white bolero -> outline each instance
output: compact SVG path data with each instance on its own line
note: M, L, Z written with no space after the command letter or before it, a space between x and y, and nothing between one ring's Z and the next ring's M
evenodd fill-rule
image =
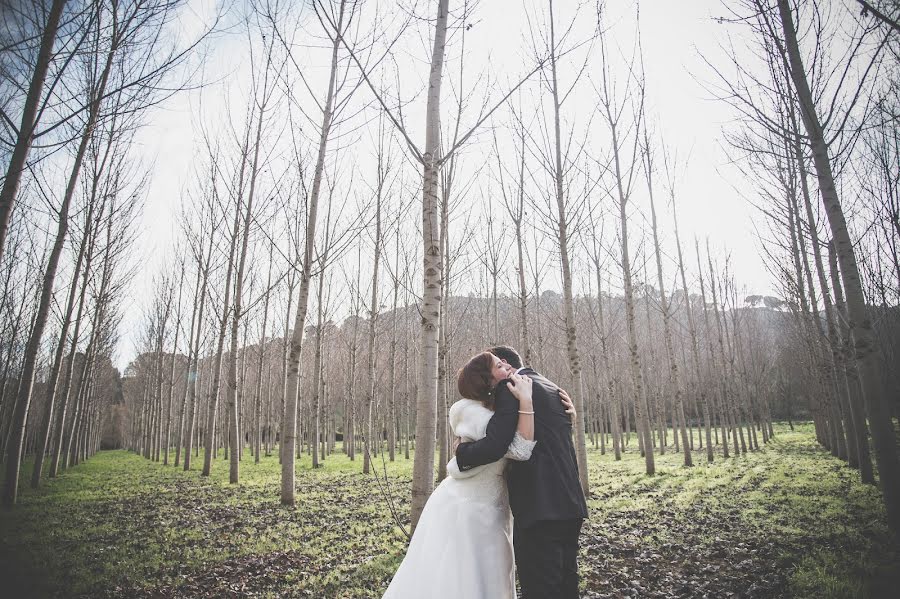
M455 436L460 438L464 441L477 441L485 436L487 425L494 413L480 402L469 399L461 399L451 406L449 412L449 422ZM518 461L527 461L531 456L536 441L526 439L517 431L504 457ZM450 477L458 479L467 478L477 475L491 464L478 466L461 472L454 456L447 465L447 472Z

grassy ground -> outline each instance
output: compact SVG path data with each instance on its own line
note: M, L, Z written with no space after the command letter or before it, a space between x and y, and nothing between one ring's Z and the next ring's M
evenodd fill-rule
M255 464L248 454L241 463L241 484L228 485L227 461L216 460L211 478L150 462L125 451L102 452L36 491L26 488L31 464L25 465L19 506L0 515L0 564L3 595L13 597L154 597L285 596L308 597L380 597L403 554L405 539L391 518L384 491L372 475L361 475L361 461L352 462L340 454L328 457L323 468L311 470L308 456L299 463L297 506L287 509L279 504L280 472L276 455ZM889 597L900 583L900 555L889 539L878 490L858 483L856 473L816 446L809 426L781 430L765 450L705 466L705 453L695 451L696 468L684 469L679 454L657 455L657 476L643 475L643 458L629 450L620 462L590 450L591 514L580 539L583 597ZM388 488L401 514L408 515L412 462L401 459L387 464Z

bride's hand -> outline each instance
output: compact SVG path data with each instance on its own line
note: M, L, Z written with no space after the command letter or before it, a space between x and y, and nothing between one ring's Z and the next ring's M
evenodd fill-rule
M559 390L560 400L564 407L566 414L569 414L572 423L574 426L577 416L573 401L565 390L560 388Z
M520 407L524 404L531 405L532 399L532 388L533 382L531 378L525 375L515 374L510 375L511 384L509 386L509 390L520 403Z

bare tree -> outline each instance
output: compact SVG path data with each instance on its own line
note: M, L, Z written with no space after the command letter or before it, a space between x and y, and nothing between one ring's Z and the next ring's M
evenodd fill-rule
M577 412L584 414L585 408L585 394L575 315L572 267L573 260L570 254L574 248L572 237L579 213L586 199L571 193L573 187L567 177L572 170L572 164L579 161L584 142L577 145L575 156L569 154L573 139L563 140L562 107L570 92L561 91L558 73L559 61L567 52L562 49L575 20L570 23L568 30L557 37L554 3L549 0L547 6L548 30L544 42L548 56L542 77L551 101L552 134L547 132L547 147L542 158L546 172L552 183L551 221L555 227L553 231L559 251L563 288L563 310L568 364L574 386L573 398ZM575 446L580 482L586 495L589 490L584 418L575 423ZM574 88L585 69L580 69L569 89Z
M269 311L270 297L272 289L272 275L274 243L270 248L267 270L260 338L258 346L258 360L256 368L256 382L253 401L254 411L253 450L255 463L259 463L262 443L262 389L264 360L266 355L266 339Z
M592 213L590 217L591 223L591 231L586 237L590 240L589 257L594 267L597 287L597 318L594 322L596 334L599 340L603 372L606 384L606 409L613 436L613 448L616 460L622 460L621 403L617 391L618 384L617 380L618 376L610 358L610 333L605 316L603 288L603 268L605 248L602 247L602 235ZM597 380L598 386L601 381Z
M683 393L679 374L678 365L673 346L671 326L671 307L666 291L662 262L662 253L659 240L654 194L653 175L655 171L653 162L654 158L650 144L646 123L643 132L644 139L642 149L644 171L647 182L651 213L651 221L654 249L656 260L658 290L660 297L660 308L663 318L663 331L666 355L670 373L670 385L674 392L675 416L675 428L680 430L684 465L689 467L693 465L686 423L683 399Z
M114 138L110 135L103 157L97 152L92 152L93 177L83 231L76 259L56 351L53 361L47 386L47 393L41 446L36 454L32 475L31 485L34 489L39 486L43 468L44 458L49 448L59 383L59 378L68 337L68 329L74 312L76 297L79 297L78 306L79 315L75 323L75 330L73 334L73 349L69 356L69 366L67 366L67 378L71 378L70 367L74 367L74 348L77 342L82 310L95 247L96 233L95 214L99 201L98 194L100 181ZM60 422L65 421L65 402L62 402ZM80 295L78 292L80 279L82 280Z
M306 316L314 256L317 216L320 191L325 165L325 156L333 119L338 70L339 52L344 36L348 31L354 15L355 5L347 6L346 0L339 0L335 14L325 16L325 8L319 3L313 5L323 27L327 21L330 25L327 29L332 45L329 82L322 113L317 156L309 198L305 238L305 247L302 259L299 293L290 344L287 377L287 398L282 426L282 476L281 503L293 506L295 499L294 477L295 469L297 392L299 380L299 367L303 341L303 332Z
M677 213L675 206L675 190L674 181L670 175L668 187L673 213L673 221L677 252L679 272L685 299L685 310L687 315L689 332L691 339L691 362L702 411L706 445L707 461L712 464L714 457L711 429L712 421L708 398L706 392L706 386L702 384L701 362L697 330L694 314L685 272L684 261L678 226Z
M374 192L375 198L374 212L375 216L375 225L372 275L368 330L368 352L367 373L365 439L363 462L363 473L368 474L370 470L370 449L373 436L373 407L375 402L376 384L376 335L380 301L379 294L379 272L383 243L382 216L382 207L384 196L387 192L387 179L393 167L391 157L386 146L383 118L379 117L376 159L376 179Z
M778 0L778 11L791 77L800 107L800 113L810 144L819 187L834 240L846 297L851 334L855 342L855 354L860 367L864 397L874 444L881 485L891 527L895 532L900 531L900 460L897 455L893 427L882 397L871 323L866 307L859 274L858 263L845 219L843 206L838 194L832 171L832 160L817 108L812 97L799 47L792 9L787 0Z
M896 34L900 34L900 15L896 15L892 17L884 11L880 10L872 3L868 2L865 0L856 0L862 7L864 16L870 14L874 16L878 20L892 29L893 29ZM897 8L896 2L894 2L894 9ZM884 10L888 10L887 5Z
M0 193L0 258L5 249L9 223L23 173L26 169L26 162L31 149L40 114L39 109L46 79L53 56L53 49L57 36L58 28L67 0L53 0L41 32L39 49L24 105L15 143Z
M179 282L177 286L177 298L175 302L175 317L173 323L175 330L169 367L169 378L166 411L166 429L164 434L163 453L163 464L168 466L168 456L171 442L172 411L176 381L176 365L178 353L178 342L182 326L182 303L185 268L184 270L185 260L183 254L179 259Z
M411 511L412 515L411 527L413 531L433 488L434 448L436 430L437 368L442 286L443 259L438 222L438 183L441 160L440 151L440 98L449 9L449 0L438 0L427 95L425 135L425 143L422 154L423 174L423 199L422 222L423 250L423 291L421 311L422 338L418 396L416 408L416 427L417 449L414 464Z
M33 388L36 362L48 316L58 264L68 230L69 210L81 170L81 165L101 111L101 102L117 51L117 34L121 36L122 30L114 30L112 41L105 54L105 62L100 72L93 74L96 78L88 86L86 94L91 100L91 106L58 213L58 224L56 236L44 273L40 301L25 353L20 388L15 407L12 444L8 446L6 476L4 483L3 504L9 507L16 502L19 468L22 455L26 424Z
M201 474L208 477L211 473L213 456L216 452L215 435L219 398L225 338L228 327L229 316L231 312L232 284L234 273L236 247L241 229L241 198L239 194L234 199L235 204L233 221L228 238L228 251L226 259L226 271L220 316L218 320L218 330L212 378L208 398L204 450L204 462ZM211 192L216 202L220 201L216 176L219 166L219 158L210 147L210 162L214 164L212 188ZM244 164L243 158L241 162L242 168Z
M498 164L497 170L501 194L508 214L513 224L516 249L516 267L518 287L519 331L519 338L518 345L527 364L533 364L532 350L529 339L527 305L528 307L528 294L525 271L525 251L523 232L525 209L526 136L524 124L519 113L512 109L512 113L514 121L513 127L517 137L516 153L518 165L516 176L516 184L508 192L504 176L506 170L501 159L500 153L495 134L494 139L494 150Z
M199 289L199 296L195 302L195 321L192 325L192 337L188 360L188 399L190 406L187 427L183 467L186 472L190 470L194 440L195 423L199 414L201 393L199 389L200 367L200 354L202 346L205 310L209 295L208 289L215 245L213 235L218 229L213 195L215 174L215 164L213 160L210 165L209 187L204 196L205 202L204 207L205 213L201 213L200 224L201 231L197 234L191 246L196 264ZM208 223L209 246L205 245L205 237L202 231L204 222ZM205 222L205 215L209 220ZM199 448L199 441L195 447Z
M615 186L614 197L618 204L620 247L626 314L626 328L634 393L635 416L644 453L646 472L651 475L655 473L655 461L646 386L642 369L635 322L635 312L633 282L628 230L628 207L639 162L637 156L640 147L639 138L643 111L644 93L643 81L633 81L633 69L628 69L625 98L616 98L611 77L605 42L601 37L601 86L596 90L601 109L601 113L610 131L613 174ZM632 102L632 122L623 122L625 103ZM627 156L627 139L632 135L631 156Z

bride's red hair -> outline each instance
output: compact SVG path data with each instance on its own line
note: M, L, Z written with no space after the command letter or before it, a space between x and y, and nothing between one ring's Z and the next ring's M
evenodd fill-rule
M458 371L457 380L458 392L462 397L479 401L489 409L493 410L495 397L493 391L494 387L492 371L495 358L490 352L485 351L475 355Z

